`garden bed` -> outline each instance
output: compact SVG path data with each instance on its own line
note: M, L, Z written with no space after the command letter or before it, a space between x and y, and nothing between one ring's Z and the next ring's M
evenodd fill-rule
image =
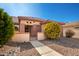
M17 47L21 47L19 48L21 49L16 52L16 56L40 56L40 55L37 51L32 45L30 42L24 43L20 43L10 42L5 45L3 46L5 47L0 48L0 53L3 57L3 53L5 55L7 53L11 50L15 50L16 49L17 51Z

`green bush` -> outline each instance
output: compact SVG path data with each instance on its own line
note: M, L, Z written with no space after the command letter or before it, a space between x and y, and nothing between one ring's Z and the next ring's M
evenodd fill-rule
M69 29L69 30L66 31L66 37L71 38L75 33L75 32Z
M7 14L9 13L5 12L4 11L4 10L0 8L0 47L2 47L6 42L7 44L8 40L10 40L12 37L14 33L14 26L12 21L12 17Z
M61 27L58 23L54 22L50 22L44 25L44 33L46 37L47 38L51 39L55 39L59 38L61 31Z

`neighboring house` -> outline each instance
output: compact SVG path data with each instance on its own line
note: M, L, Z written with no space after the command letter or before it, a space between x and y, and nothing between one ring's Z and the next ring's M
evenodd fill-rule
M56 21L47 20L34 17L29 17L23 16L19 16L17 17L12 17L13 19L13 21L16 27L17 27L16 30L18 27L18 33L23 34L27 33L26 34L28 33L29 35L27 36L31 37L28 39L33 40L34 37L34 39L37 38L38 40L41 39L39 40L44 39L43 30L43 25L49 22L54 22ZM62 25L65 23L63 23L57 22Z
M74 34L73 38L79 38L79 22L73 22L71 23L67 23L64 25L63 26L63 35L66 36L65 33L68 29L73 30L75 32L75 36Z

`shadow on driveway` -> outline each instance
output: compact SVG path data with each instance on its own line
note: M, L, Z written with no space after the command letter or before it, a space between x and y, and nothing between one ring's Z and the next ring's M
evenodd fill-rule
M57 40L48 40L50 39L44 40L39 41L47 45L55 44L60 45L66 47L72 48L76 48L79 49L79 39L77 38L67 38L63 37L65 38L61 38Z

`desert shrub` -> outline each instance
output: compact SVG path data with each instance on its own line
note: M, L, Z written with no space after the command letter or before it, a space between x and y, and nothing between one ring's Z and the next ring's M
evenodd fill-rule
M51 39L55 39L59 38L61 30L61 27L58 23L54 22L50 22L44 25L44 33L46 37L47 38Z
M9 16L7 12L4 12L4 10L0 8L0 47L1 47L11 39L14 33L14 27L11 16Z
M71 38L75 33L75 32L69 29L70 30L67 30L65 34L66 34L66 37Z

